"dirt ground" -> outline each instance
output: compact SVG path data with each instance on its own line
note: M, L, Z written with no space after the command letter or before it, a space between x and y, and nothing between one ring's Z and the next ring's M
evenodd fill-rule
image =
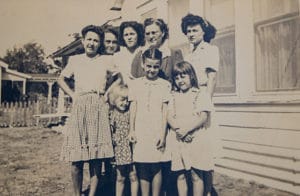
M41 128L2 128L0 132L0 195L7 195L11 196L20 195L43 195L41 196L50 195L61 196L72 195L72 190L69 165L59 161L59 157L63 136L62 134L51 129ZM247 195L260 196L291 196L293 194L277 190L254 182L250 182L240 179L235 179L221 174L215 173L215 186L220 196L242 196ZM88 175L85 175L84 182L84 189L88 184ZM85 174L87 174L87 169L85 166Z

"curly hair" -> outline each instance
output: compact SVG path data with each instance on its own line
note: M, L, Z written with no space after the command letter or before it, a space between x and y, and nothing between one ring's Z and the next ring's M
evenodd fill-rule
M167 24L162 20L164 19L157 19L151 18L147 18L146 20L145 18L144 25L144 29L146 29L146 27L152 25L152 24L156 24L160 29L163 34L164 32L164 36L162 37L162 41L161 45L162 44L166 41L165 40L169 38L169 30Z
M187 30L188 26L194 26L199 24L201 27L204 33L203 38L204 41L209 43L215 36L216 34L216 28L209 22L205 19L197 15L189 14L188 14L182 18L181 27L182 32L185 34L187 34Z
M100 47L98 49L98 53L101 53L102 49L104 45L104 33L101 28L100 26L91 25L87 25L89 26L84 27L81 32L83 38L85 38L85 37L88 32L93 32L97 34L98 34L98 35L100 39Z
M126 44L123 35L125 29L129 27L130 27L135 30L135 31L137 34L137 46L141 46L144 45L144 30L143 25L135 21L125 21L127 22L122 22L119 29L119 45L121 46L125 46L126 48Z

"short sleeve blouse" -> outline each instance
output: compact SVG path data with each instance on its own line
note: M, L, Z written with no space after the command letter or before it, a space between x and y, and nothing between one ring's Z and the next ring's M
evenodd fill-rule
M74 75L75 87L75 92L78 94L85 92L95 91L100 92L104 92L106 83L106 79L107 71L112 71L112 72L116 71L113 64L112 58L109 56L97 56L93 58L90 58L85 55L78 55L71 58L69 62L65 68L61 73L61 75L68 78Z
M217 72L218 71L219 63L219 51L217 47L203 41L204 42L201 42L197 48L193 51L192 50L192 45L190 51L184 58L185 60L192 64L195 70L199 84L202 85L206 85L208 80L207 73L207 69L209 68Z

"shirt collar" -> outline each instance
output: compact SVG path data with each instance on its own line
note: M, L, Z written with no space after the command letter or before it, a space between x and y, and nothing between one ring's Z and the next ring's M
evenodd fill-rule
M162 52L163 58L169 56L171 56L171 51L168 46L167 41L167 39L162 46L161 44L161 46L157 49L160 50ZM149 46L147 43L146 45L141 48L143 49L141 49L143 53L149 48Z
M200 43L194 51L194 46L195 45L191 44L190 43L189 52L192 53L199 50L204 49L207 47L208 43L204 41L201 41Z

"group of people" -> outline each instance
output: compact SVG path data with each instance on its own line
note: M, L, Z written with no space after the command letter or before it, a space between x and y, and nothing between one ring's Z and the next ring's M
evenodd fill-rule
M62 152L62 159L71 162L71 169L74 191L74 195L81 195L84 162L89 164L90 180L90 188L89 195L95 195L100 180L103 162L111 161L116 169L115 193L119 196L123 196L125 179L128 178L130 182L130 191L132 196L137 195L147 196L172 195L175 189L178 195L211 195L213 168L213 155L211 131L213 127L212 119L214 109L211 99L215 89L219 60L218 48L210 44L216 33L215 27L202 17L190 13L182 18L181 29L188 39L190 46L189 52L183 55L180 50L171 50L168 46L167 41L169 33L167 24L161 19L147 18L142 25L135 21L126 21L120 25L118 34L112 31L104 30L92 24L82 29L82 43L86 54L73 56L61 73L58 82L60 86L73 100L72 112L66 124L66 132ZM64 79L74 75L75 87L73 91ZM101 52L104 47L105 52Z

